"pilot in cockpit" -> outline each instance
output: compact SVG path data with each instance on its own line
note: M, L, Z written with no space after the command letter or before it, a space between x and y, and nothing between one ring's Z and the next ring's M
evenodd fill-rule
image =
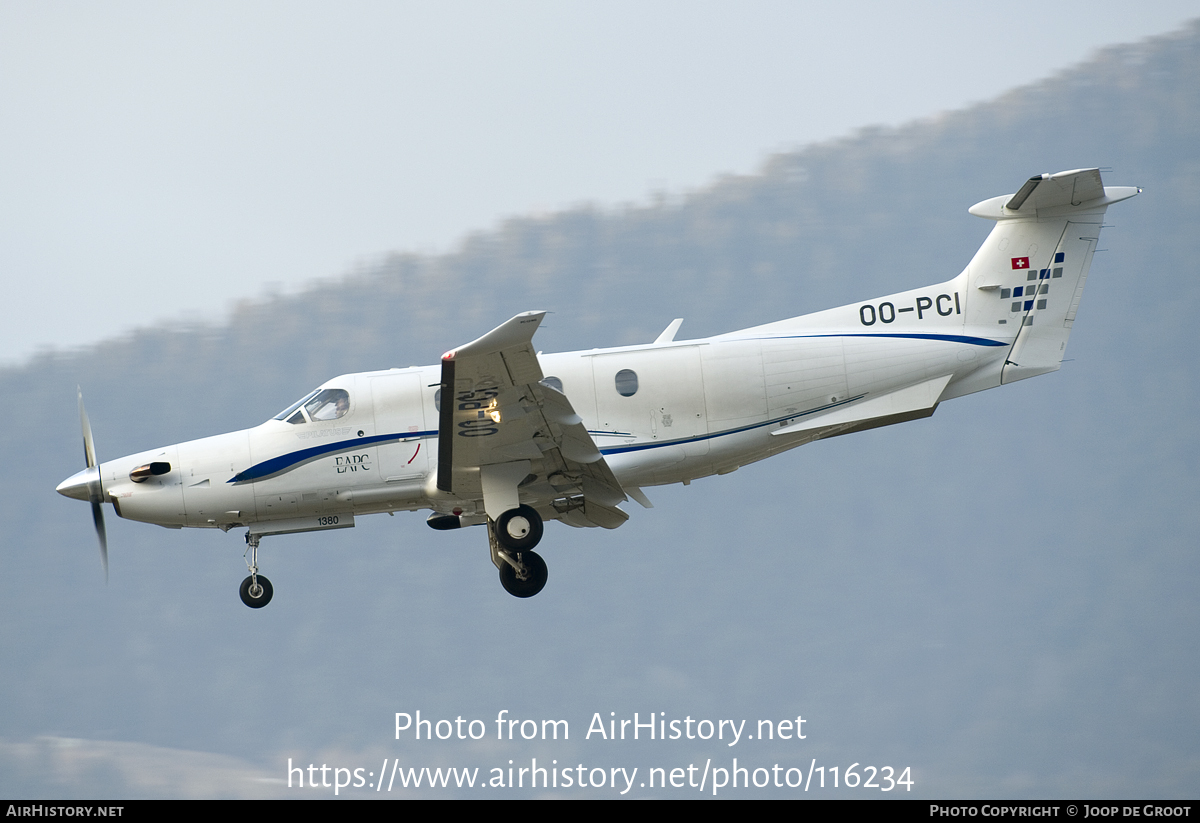
M291 424L303 424L307 422L329 421L341 418L349 412L349 395L344 389L326 389L314 392L298 401L276 416L275 420L285 420Z
M341 418L349 411L349 401L348 394L345 390L337 389L329 389L323 391L307 404L306 408L312 421L326 421Z

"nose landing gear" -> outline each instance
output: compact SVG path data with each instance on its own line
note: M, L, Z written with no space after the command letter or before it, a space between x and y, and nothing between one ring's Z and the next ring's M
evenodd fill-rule
M244 604L251 608L262 608L269 603L273 595L273 587L268 578L261 575L252 574L243 580L240 589L240 595Z
M240 589L241 600L248 607L257 609L266 606L271 600L273 596L273 587L270 581L264 576L258 574L257 557L257 551L261 536L247 532L246 536L249 558L247 562L250 574L242 583Z

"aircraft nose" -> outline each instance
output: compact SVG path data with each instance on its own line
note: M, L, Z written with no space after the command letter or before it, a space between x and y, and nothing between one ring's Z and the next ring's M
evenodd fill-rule
M57 486L56 491L61 494L71 498L85 501L89 500L89 483L98 473L94 467L80 471L63 481Z

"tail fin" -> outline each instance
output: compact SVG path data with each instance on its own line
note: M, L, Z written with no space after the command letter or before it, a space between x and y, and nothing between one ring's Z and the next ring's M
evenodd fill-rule
M1083 169L1031 177L1017 193L989 199L973 206L969 213L998 222L968 267L967 324L979 327L1019 326L1000 379L1003 384L1059 369L1097 243L1104 214L1109 205L1135 196L1141 189L1126 187L1104 187L1098 169Z

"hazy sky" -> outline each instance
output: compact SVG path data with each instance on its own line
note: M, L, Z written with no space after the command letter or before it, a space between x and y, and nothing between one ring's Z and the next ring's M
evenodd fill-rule
M259 295L272 282L292 290L313 279L336 276L392 250L438 251L505 216L590 202L612 205L703 185L719 174L752 172L766 155L872 124L896 124L982 100L1080 61L1099 47L1171 31L1197 12L1192 1L933 3L914 4L757 2L268 3L18 3L1 0L0 13L0 271L8 310L0 330L0 364L14 363L40 348L81 345L166 318L218 319L232 300Z

